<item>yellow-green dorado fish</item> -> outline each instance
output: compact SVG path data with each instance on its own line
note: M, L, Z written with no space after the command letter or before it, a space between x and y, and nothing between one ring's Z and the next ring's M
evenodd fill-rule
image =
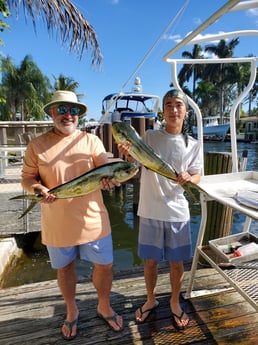
M115 183L117 182L122 183L128 180L138 173L138 168L135 164L128 162L123 161L114 162L108 163L93 169L67 182L60 185L49 190L48 193L55 195L59 199L72 198L86 195L101 188L101 180L104 178L108 178L111 182ZM19 218L21 218L26 214L39 202L43 199L43 195L31 194L23 194L11 198L10 200L15 200L20 199L31 200L31 204L29 206Z
M130 125L123 122L117 122L112 125L112 133L115 140L117 144L121 144L127 142L131 142L131 147L129 152L131 156L144 166L149 169L153 171L174 181L176 181L178 175L171 165L163 160L161 158L150 146L146 144L134 128ZM195 199L196 199L192 193L190 188L196 189L206 194L206 193L202 188L192 182L188 182L184 184L183 183L182 188Z

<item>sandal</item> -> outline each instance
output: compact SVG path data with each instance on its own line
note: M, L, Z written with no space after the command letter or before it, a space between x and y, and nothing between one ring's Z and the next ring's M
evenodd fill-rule
M156 301L153 307L148 309L144 311L143 312L142 307L138 308L137 311L139 311L140 317L139 316L140 320L144 314L148 313L148 315L144 318L145 319L141 321L136 319L136 322L140 324L140 323L144 323L151 315L159 305L159 303L160 302Z
M184 325L179 325L177 321L176 320L176 319L180 321L180 322L184 321L183 318L184 314L185 316L186 314L183 310L181 314L179 317L176 313L175 315L172 311L172 322L174 326L177 330L183 330L188 326L190 319L189 321L189 317L186 324Z
M123 327L124 326L120 326L118 322L119 315L116 313L113 314L113 316L109 316L105 317L100 313L98 312L97 314L99 318L106 322L109 327L115 332L119 332L122 331ZM108 322L113 321L114 321L119 328L118 330L116 329Z
M78 323L78 316L76 319L71 322L70 322L66 320L64 322L64 326L68 328L70 332L70 335L69 336L65 336L62 331L62 333L63 339L68 340L73 340L77 335L77 328L76 330L76 334L72 336L72 334L71 336L73 326L76 325L77 327Z

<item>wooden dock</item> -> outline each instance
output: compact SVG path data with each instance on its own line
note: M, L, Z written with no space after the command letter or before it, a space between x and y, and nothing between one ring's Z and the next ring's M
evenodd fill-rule
M188 328L183 331L176 331L171 323L169 304L170 291L167 265L163 265L160 271L157 287L157 295L160 305L155 314L151 316L145 324L137 325L134 320L135 309L145 301L145 287L142 267L138 267L128 271L116 272L112 290L111 300L113 308L124 317L124 331L117 333L112 331L96 316L97 297L90 279L83 278L78 282L77 297L80 313L78 334L71 344L98 345L110 344L115 345L143 344L148 345L184 344L205 345L233 345L258 345L258 313L236 291L229 287L228 283L212 268L202 268L197 271L194 290L206 289L205 295L181 301L191 320ZM61 336L60 329L65 316L65 307L55 280L0 290L0 345L37 345L68 344ZM187 270L183 286L182 295L186 289L189 276L189 266ZM214 291L214 289L220 290L215 294L208 294L207 291Z

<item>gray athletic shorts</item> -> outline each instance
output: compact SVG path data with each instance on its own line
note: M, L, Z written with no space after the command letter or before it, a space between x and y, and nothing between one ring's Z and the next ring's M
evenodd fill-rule
M65 247L57 247L47 246L52 268L57 269L62 268L66 266L76 259L78 256L82 259L90 262L100 264L104 264L102 265L113 263L113 250L112 237L113 236L109 235L101 239L95 241L80 245Z
M163 260L166 260L170 262L176 262L188 260L192 258L192 246L191 239L190 222L172 222L162 221L140 217L139 230L138 255L143 259L152 259L159 262Z

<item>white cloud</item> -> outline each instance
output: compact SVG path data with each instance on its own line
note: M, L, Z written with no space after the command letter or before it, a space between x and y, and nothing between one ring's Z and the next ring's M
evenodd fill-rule
M253 8L255 9L250 9L246 12L250 15L253 16L258 16L258 8Z
M219 34L223 34L226 32L220 31L217 33L211 33L213 34L208 33L203 35L204 34L198 34L196 37L196 39L208 39L206 43L217 43L221 40L219 39L215 39L213 40L212 38Z
M226 32L220 31L218 33L214 33L210 34L209 33L205 34L199 34L193 39L196 40L202 40L203 38L203 42L198 43L196 43L201 45L204 44L211 44L209 43L215 44L219 43L220 39L214 39L212 38L219 34L223 34ZM192 32L192 31L188 33L187 33L185 37L183 37L179 34L173 34L175 35L169 34L165 34L163 37L163 39L170 41L175 41L173 42L178 43L180 42ZM188 45L192 44L193 43L188 43ZM227 41L228 39L226 38L225 40Z
M163 39L170 41L175 41L177 43L181 41L182 41L182 39L181 35L177 34L175 35L165 34L163 37Z
M197 17L196 17L194 18L193 19L193 23L199 25L202 23L201 19Z
M218 56L216 54L209 52L207 52L203 51L203 55L205 59L218 59Z

